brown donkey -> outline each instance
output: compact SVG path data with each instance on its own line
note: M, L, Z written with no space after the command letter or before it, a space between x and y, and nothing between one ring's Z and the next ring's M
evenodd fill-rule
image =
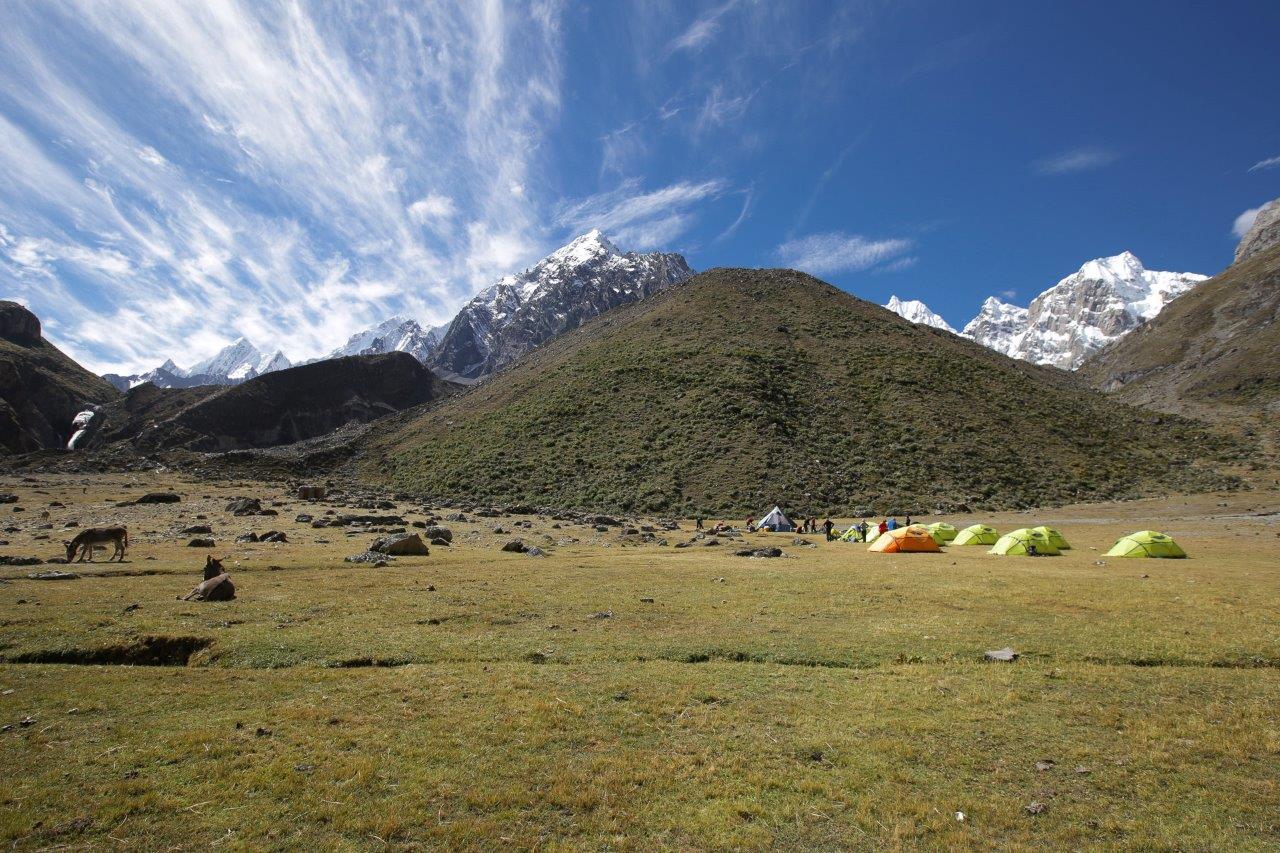
M113 545L114 551L112 558L122 561L129 543L127 528L122 526L116 527L88 528L81 531L70 541L65 543L67 551L66 557L69 562L75 559L76 552L80 551L78 562L87 559L92 562L96 549L100 546Z

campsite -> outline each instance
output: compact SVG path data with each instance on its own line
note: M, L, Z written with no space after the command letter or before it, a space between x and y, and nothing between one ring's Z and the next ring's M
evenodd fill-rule
M198 846L226 839L238 846L537 846L549 832L579 847L1006 846L1260 847L1277 836L1280 766L1275 720L1280 641L1274 604L1280 591L1280 490L1236 492L946 518L958 531L980 524L1005 532L1047 524L1074 546L1049 559L990 556L991 546L944 546L932 553L874 553L865 545L788 532L713 536L686 519L667 531L642 518L604 525L514 513L446 522L453 544L377 566L343 561L375 536L361 527L312 527L294 515L325 517L343 498L303 502L286 485L111 477L44 477L3 483L28 509L51 505L51 521L122 516L134 532L126 562L1 568L0 766L20 768L0 803L0 836L22 846L53 846L70 833L87 843ZM206 525L238 591L233 602L178 602L197 580L207 549L187 547L189 526ZM1185 547L1189 559L1133 559L1104 556L1124 535L1156 527ZM236 516L225 509L248 491L276 516ZM24 532L12 540L13 552L51 555L54 543ZM158 487L182 497L178 503L114 506ZM412 531L428 507L389 500ZM285 542L234 542L268 525L286 534ZM781 548L779 560L735 556L742 546ZM1010 647L1012 663L985 663L985 652ZM70 570L78 579L31 580L47 569ZM516 536L542 556L502 550Z

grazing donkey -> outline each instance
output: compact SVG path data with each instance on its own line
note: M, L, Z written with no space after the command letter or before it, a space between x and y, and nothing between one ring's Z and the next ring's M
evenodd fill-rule
M66 543L68 561L75 559L76 552L79 551L79 558L77 562L85 561L86 557L92 563L97 547L111 544L115 548L112 557L122 562L129 544L127 528L122 526L116 527L88 528L81 531L70 541Z

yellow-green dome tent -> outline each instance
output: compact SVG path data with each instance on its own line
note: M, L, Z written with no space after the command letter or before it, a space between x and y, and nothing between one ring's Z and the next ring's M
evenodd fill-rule
M957 529L951 524L943 522L936 522L927 525L927 529L936 542L940 545L945 545L953 541L956 537L958 533Z
M1057 550L1070 550L1071 546L1065 539L1060 532L1053 528L1045 526L1039 526L1032 529L1045 535L1045 536Z
M858 523L856 522L850 525L848 529L839 537L839 541L848 542L859 542L863 541L860 531L858 529ZM873 528L868 527L868 536L870 536Z
M954 546L977 545L994 545L1001 536L996 529L987 525L975 524L961 530L950 543Z
M1142 530L1121 538L1106 555L1110 557L1155 558L1187 558L1186 552L1168 535L1156 531Z
M1046 535L1038 530L1027 528L1022 528L1003 535L987 553L994 555L1028 556L1030 547L1034 546L1036 554L1043 556L1059 555L1060 551L1050 540Z

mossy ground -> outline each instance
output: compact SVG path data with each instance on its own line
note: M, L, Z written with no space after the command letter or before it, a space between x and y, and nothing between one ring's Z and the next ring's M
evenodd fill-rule
M379 569L340 562L373 538L293 523L303 505L285 500L279 518L229 518L221 509L231 494L283 497L269 485L52 478L3 486L23 497L5 553L51 556L58 538L38 541L34 515L52 500L51 521L128 521L136 544L127 564L83 568L79 581L28 581L26 568L0 569L0 658L127 646L149 636L211 639L184 667L0 663L0 773L0 839L19 847L82 846L279 848L413 846L614 848L841 847L1268 849L1280 842L1280 616L1280 494L1267 491L1076 507L1047 513L947 518L959 526L982 519L1005 529L1043 521L1061 529L1076 549L1057 559L994 558L978 547L927 555L879 555L841 542L794 547L789 536L756 536L789 552L784 560L737 559L724 546L672 549L535 518L522 537L551 551L544 559L498 552L512 518L454 524L456 546ZM241 593L234 603L194 604L173 599L193 585L204 556L175 531L205 514ZM1119 534L1150 526L1172 533L1193 556L1188 561L1110 561L1100 556ZM116 509L106 502L170 484L185 495L181 505ZM289 545L228 545L242 528L287 530ZM982 651L1010 644L1024 655L1015 664L982 664Z

